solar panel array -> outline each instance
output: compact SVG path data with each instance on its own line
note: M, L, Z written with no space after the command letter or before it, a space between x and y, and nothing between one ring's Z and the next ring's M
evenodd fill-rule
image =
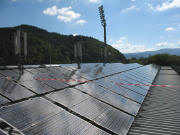
M144 66L137 64L126 64L116 63L104 65L101 63L83 64L80 70L75 64L63 64L57 67L37 68L33 68L25 69L23 74L20 76L18 69L6 70L0 70L0 118L1 118L18 129L21 133L29 135L36 134L40 135L48 134L52 135L59 134L79 134L95 134L99 135L114 134L126 134L139 110L144 99L148 91L150 86L146 85L152 83L158 71L158 67L151 65ZM4 132L2 128L0 122L0 132ZM133 84L145 84L143 85L131 85Z

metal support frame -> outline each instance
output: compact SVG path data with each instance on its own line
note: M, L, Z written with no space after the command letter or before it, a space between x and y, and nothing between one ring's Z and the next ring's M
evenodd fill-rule
M18 58L18 68L20 72L21 75L23 72L23 65L25 58L26 60L27 54L27 33L25 32L23 32L19 30L18 29L16 33L14 33L14 42L15 54ZM22 41L21 39L23 39L23 43Z
M81 67L81 65L80 65L82 61L82 47L81 43L77 42L79 43L74 44L74 56L76 61L78 65L78 69L82 68Z

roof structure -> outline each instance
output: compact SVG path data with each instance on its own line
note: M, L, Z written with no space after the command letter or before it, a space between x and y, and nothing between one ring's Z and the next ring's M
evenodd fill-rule
M169 87L163 86L165 87L151 87L143 104L142 105L140 110L128 134L131 135L137 135L141 134L148 135L176 135L180 134L180 76L170 67L162 67L159 73L154 82L154 85L168 85Z
M138 64L126 64L116 63L103 65L102 63L90 64L83 64L81 69L77 69L76 64L64 64L56 66L40 68L39 67L33 68L25 68L22 74L16 69L12 69L0 70L0 134L14 134L18 135L22 134L33 135L60 135L58 134L67 135L106 135L111 134L126 135L138 112L159 69L157 66L151 65L142 66Z

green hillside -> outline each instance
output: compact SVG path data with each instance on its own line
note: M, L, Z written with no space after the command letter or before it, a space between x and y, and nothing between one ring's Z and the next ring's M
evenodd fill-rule
M64 35L52 32L53 33L51 33L47 31L33 26L26 25L22 25L20 26L8 28L0 28L0 65L12 65L17 64L17 56L15 56L14 51L14 33L17 29L21 29L23 31L28 33L28 55L25 64L46 64L50 63L50 53L51 53L52 62L51 63L57 64L64 63L73 63L74 61L74 49L73 47L76 42L80 42L82 44L83 56L83 62L102 62L102 59L100 51L103 46L103 42L100 41L91 37L82 36ZM111 56L108 57L108 62L124 62L125 58L123 54L122 54L117 50L108 45L108 52L111 52Z

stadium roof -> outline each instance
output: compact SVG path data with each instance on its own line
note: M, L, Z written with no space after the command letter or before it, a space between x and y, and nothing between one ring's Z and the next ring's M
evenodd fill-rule
M0 134L6 134L9 132L16 134L38 135L73 134L83 135L90 134L97 135L116 134L123 135L127 133L133 122L156 75L158 71L158 67L153 65L148 65L144 66L137 64L120 64L122 63L107 64L104 66L100 62L95 64L83 64L81 69L77 69L76 65L72 64L64 64L57 66L51 66L42 68L38 67L34 68L26 68L22 74L16 69L10 69L0 70Z

